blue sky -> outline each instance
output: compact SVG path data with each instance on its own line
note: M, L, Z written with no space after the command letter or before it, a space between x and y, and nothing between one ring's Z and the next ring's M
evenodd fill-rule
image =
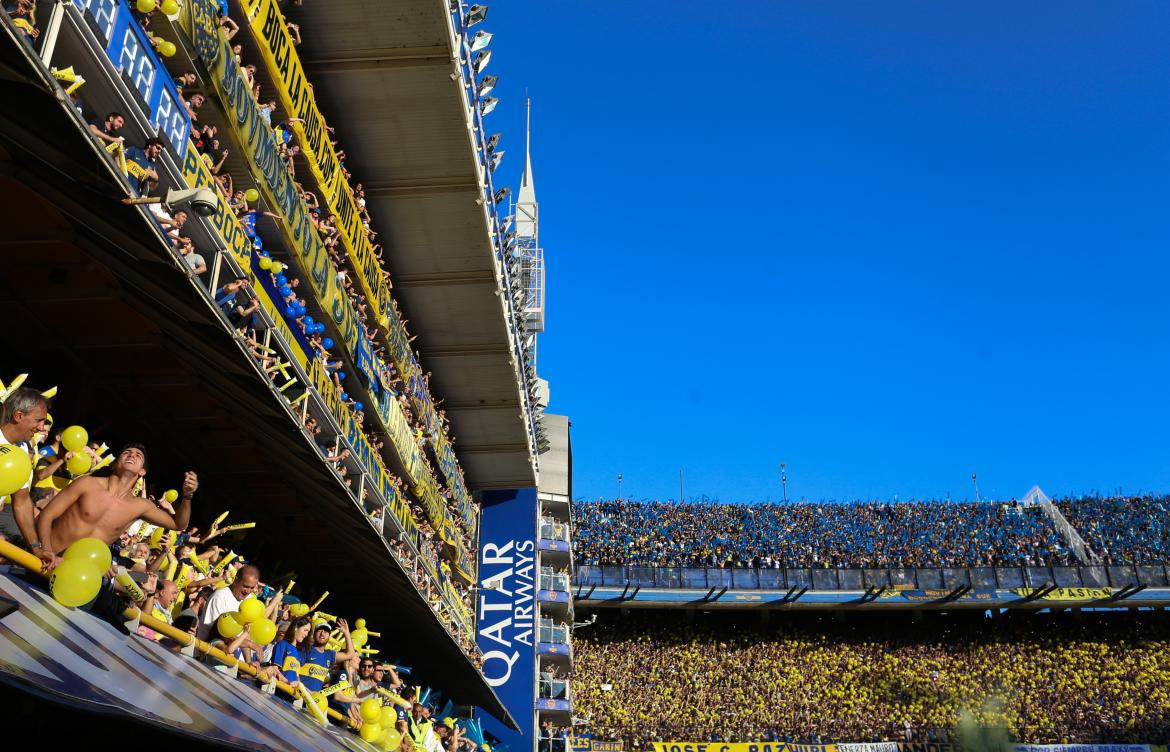
M788 463L790 496L813 498L971 497L971 472L978 471L982 493L1006 498L1039 483L1051 495L1095 489L1170 490L1170 55L1170 3L794 2L654 3L515 0L491 5L488 20L501 105L488 122L505 133L502 174L516 184L523 159L523 92L527 86L534 100L534 159L548 272L548 327L540 342L539 372L552 382L552 411L572 416L577 497L613 496L620 471L627 496L676 498L682 468L686 496L755 501L779 497L779 462Z

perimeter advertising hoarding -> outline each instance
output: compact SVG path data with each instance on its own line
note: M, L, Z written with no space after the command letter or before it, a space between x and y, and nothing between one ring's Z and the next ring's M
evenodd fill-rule
M535 487L513 490L484 492L482 504L479 567L480 588L477 592L477 642L485 657L483 675L520 727L520 732L510 730L491 716L483 716L483 729L497 737L513 752L534 750L536 682L536 581L537 497Z

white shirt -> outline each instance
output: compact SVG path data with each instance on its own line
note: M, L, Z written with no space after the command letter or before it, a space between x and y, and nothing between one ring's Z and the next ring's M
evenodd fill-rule
M0 433L0 446L11 446L28 456L28 449L23 443L19 444L11 444L3 434L4 433ZM19 490L30 490L35 470L30 470L29 476ZM0 510L11 501L10 496L0 496ZM33 463L30 458L30 465Z
M210 637L215 637L213 633L217 620L224 614L239 610L240 601L236 599L230 587L218 588L207 601L197 632L197 637L202 640L206 640Z

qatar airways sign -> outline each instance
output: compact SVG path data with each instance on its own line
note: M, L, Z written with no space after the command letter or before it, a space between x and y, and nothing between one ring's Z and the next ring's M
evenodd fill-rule
M480 531L479 586L476 603L477 643L484 656L483 675L520 727L519 733L485 715L483 719L485 729L499 738L514 752L533 750L535 738L537 583L536 543L537 539L537 501L535 488L487 492L483 493Z

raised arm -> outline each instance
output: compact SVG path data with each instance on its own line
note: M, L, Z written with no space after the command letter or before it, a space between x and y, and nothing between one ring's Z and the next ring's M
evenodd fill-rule
M358 654L355 648L354 648L351 635L347 621L343 618L338 618L338 625L342 632L345 639L346 647L345 651L337 653L335 659L335 665L344 662Z
M185 475L180 502L178 508L173 516L169 513L146 500L142 501L142 518L157 526L172 530L182 530L188 526L190 519L192 497L198 486L197 477L193 471L188 471Z

